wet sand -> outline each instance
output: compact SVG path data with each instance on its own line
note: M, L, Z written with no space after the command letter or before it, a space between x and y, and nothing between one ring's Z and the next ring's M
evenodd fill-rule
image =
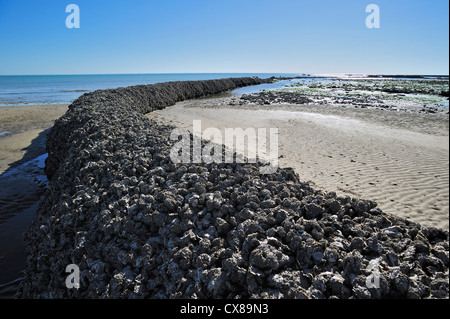
M22 271L25 266L25 248L22 238L22 234L30 225L35 216L36 209L45 189L46 179L43 169L46 155L45 145L46 135L56 119L63 115L67 111L68 105L45 105L41 106L26 106L0 107L0 133L5 133L0 135L0 270L0 298L10 298L14 296L18 284L22 278Z
M224 132L224 128L267 128L271 127L279 129L279 145L280 167L293 167L303 181L309 181L313 187L354 197L375 200L383 211L420 223L425 226L449 229L449 146L448 117L420 114L401 113L370 109L352 109L314 105L290 105L286 104L265 106L255 105L233 106L227 104L230 98L190 101L149 114L148 117L192 130L193 120L202 120L202 129L215 126Z

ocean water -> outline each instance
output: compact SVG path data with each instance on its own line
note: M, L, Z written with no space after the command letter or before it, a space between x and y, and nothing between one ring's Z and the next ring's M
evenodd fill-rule
M261 78L278 77L285 77L308 76L304 74L259 73L201 73L197 74L133 74L99 75L41 75L19 76L0 76L0 106L29 105L58 104L69 104L83 94L100 89L110 89L114 88L145 84L151 84L163 82L178 81L220 79L224 78L237 77L257 76ZM263 86L253 89L257 91L266 88ZM247 89L246 93L250 91Z

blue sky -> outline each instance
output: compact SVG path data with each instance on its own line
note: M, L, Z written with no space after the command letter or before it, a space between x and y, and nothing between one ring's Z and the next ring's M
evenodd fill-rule
M0 0L0 75L27 74L96 74L119 73L229 73L233 72L338 73L442 74L449 74L449 0L308 0L126 0ZM364 9L371 3L379 5L381 25L380 29L368 29L365 24L367 14ZM68 29L65 24L67 15L65 7L72 2L80 7L80 29Z

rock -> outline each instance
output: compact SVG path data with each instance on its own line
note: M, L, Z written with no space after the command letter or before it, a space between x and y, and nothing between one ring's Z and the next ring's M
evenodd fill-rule
M352 241L350 247L351 250L356 250L360 252L364 251L362 250L368 245L366 245L364 240L363 239L359 237L354 237Z
M294 272L284 271L277 274L273 274L269 276L267 281L270 286L276 289L289 298L296 298L298 293L298 289L301 288L305 289L309 288L310 284L309 280L299 271Z
M265 200L260 203L261 208L265 209L268 208L272 208L276 206L276 205L275 201L271 200Z
M321 218L322 214L324 213L324 209L321 207L314 204L310 204L306 206L306 212L305 214L306 218L311 219L317 219Z
M339 253L336 249L329 247L327 247L324 253L324 256L327 261L330 265L334 265L339 259Z
M393 272L393 273L391 281L393 282L393 289L398 292L399 296L399 297L404 296L407 292L409 288L409 282L408 277L404 274L397 270Z
M249 260L250 265L262 270L275 271L282 267L289 262L289 257L285 255L274 247L274 246L266 244L267 243L263 243L260 245L251 252Z
M223 235L223 236L228 234L228 233L232 228L232 226L223 219L221 218L217 218L216 221L216 227L219 234L219 235Z
M340 211L341 207L341 206L337 200L333 200L333 202L332 200L328 207L331 213L335 214Z
M329 279L328 284L329 290L331 295L334 295L338 297L345 297L349 295L349 292L346 288L344 284L344 279L341 275L337 274L335 274Z
M348 253L343 260L343 266L345 275L350 278L355 275L357 275L361 273L362 265L362 256L358 251L355 251Z

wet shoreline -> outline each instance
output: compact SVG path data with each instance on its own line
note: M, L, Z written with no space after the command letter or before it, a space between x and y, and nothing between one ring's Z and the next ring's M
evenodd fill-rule
M45 158L48 156L44 154L32 160L31 160L9 170L0 175L0 270L0 299L11 298L15 296L20 281L23 280L26 257L26 250L22 235L31 225L36 216L36 212L44 194L47 184L47 179L43 171Z

